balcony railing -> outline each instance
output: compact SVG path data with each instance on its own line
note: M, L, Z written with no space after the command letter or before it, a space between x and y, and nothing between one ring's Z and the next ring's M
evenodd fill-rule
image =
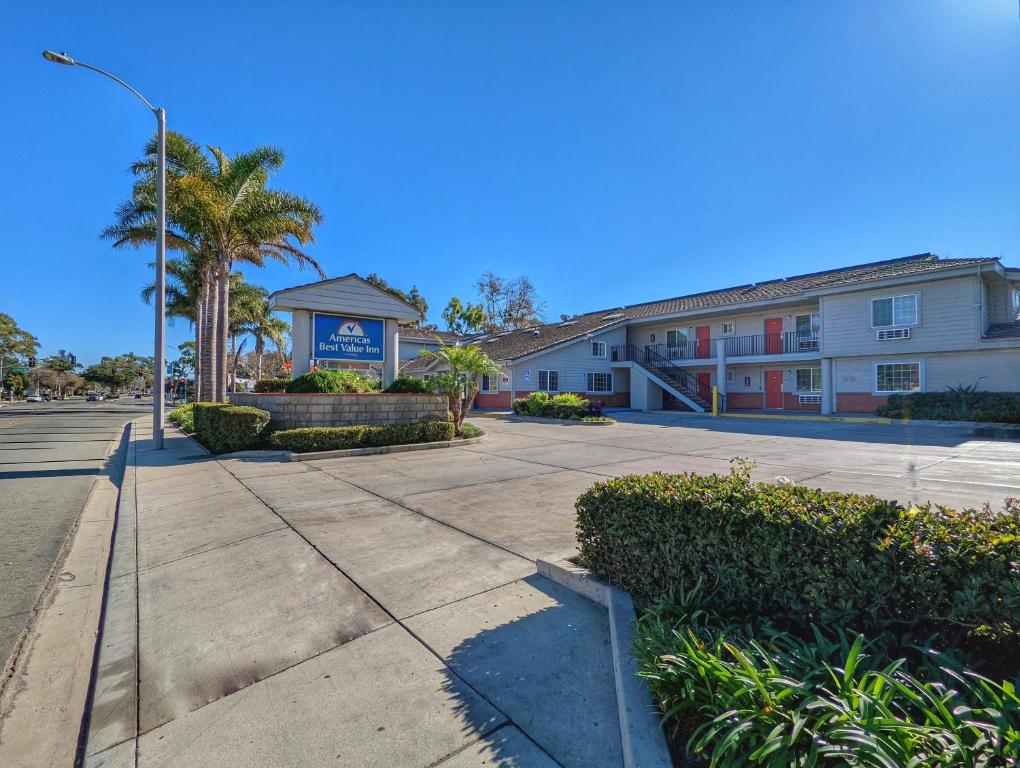
M819 352L820 346L820 338L818 333L785 332L778 334L769 334L723 337L724 349L727 358ZM718 339L693 339L677 344L661 344L643 345L642 349L645 349L656 356L672 361L692 360L714 358Z

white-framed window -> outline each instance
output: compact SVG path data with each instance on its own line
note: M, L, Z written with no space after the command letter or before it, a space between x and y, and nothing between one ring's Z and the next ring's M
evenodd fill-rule
M1015 313L1020 312L1020 289L1014 289L1012 292L1012 311Z
M872 327L907 326L917 325L918 321L918 294L905 294L895 296L873 299L871 303L872 321Z
M492 375L482 375L481 391L493 392L498 391L501 374L494 374Z
M591 341L591 355L595 358L605 358L607 355L607 346L605 341Z
M430 381L433 378L433 374L423 374L422 379L422 380L426 382Z
M820 326L818 313L809 313L795 316L795 328L798 336L813 336L818 333Z
M544 370L540 369L538 372L538 390L553 392L559 391L558 382L558 371L554 370Z
M821 380L821 367L814 367L812 368L800 368L795 370L797 392L821 392L822 387Z
M731 336L735 334L735 321L725 321L721 323L721 335L726 336Z
M733 370L727 370L726 377L726 381L729 383L733 383L735 380L735 374Z
M587 373L587 392L613 392L613 373L592 372Z
M689 337L689 333L688 329L671 329L666 331L666 337L667 357L679 357L683 355L687 347Z
M875 394L883 394L922 391L922 367L920 362L897 362L895 363L875 363Z

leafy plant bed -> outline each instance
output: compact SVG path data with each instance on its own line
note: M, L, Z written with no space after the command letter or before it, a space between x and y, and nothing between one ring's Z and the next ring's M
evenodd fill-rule
M616 424L615 420L608 417L588 416L576 418L537 417L514 414L515 418L526 421L537 423L570 424L603 425Z
M949 389L945 392L890 395L885 404L878 407L876 412L879 416L901 419L942 420L1009 423L1020 423L1020 393L998 393L977 391L975 387L962 386Z
M453 421L426 421L413 423L382 425L310 428L302 428L276 431L269 435L268 443L271 447L301 453L403 445L454 440L455 434Z

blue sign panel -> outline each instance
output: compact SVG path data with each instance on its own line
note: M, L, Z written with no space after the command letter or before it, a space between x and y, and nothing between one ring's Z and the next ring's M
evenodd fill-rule
M385 324L383 320L337 315L314 314L312 359L375 362L383 362L385 346Z

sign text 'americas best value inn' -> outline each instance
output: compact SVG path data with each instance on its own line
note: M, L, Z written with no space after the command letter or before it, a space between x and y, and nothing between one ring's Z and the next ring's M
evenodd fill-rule
M383 320L337 315L320 314L316 313L314 317L312 358L322 360L336 360L370 362L383 362L385 353L385 324Z

